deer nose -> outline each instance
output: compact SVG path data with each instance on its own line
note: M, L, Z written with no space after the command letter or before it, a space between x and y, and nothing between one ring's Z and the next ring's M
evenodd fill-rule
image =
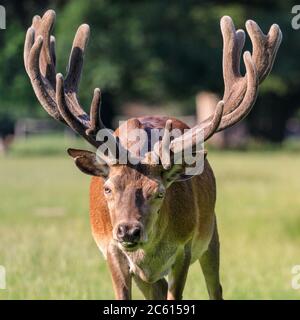
M117 239L121 242L136 243L140 241L142 232L142 229L140 225L136 225L120 224L117 229Z

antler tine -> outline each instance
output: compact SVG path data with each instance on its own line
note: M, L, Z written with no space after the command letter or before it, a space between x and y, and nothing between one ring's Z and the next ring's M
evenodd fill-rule
M223 39L223 62L227 61L226 62L226 66L223 65L223 72L224 80L229 83L234 82L236 77L240 75L239 71L240 65L240 58L241 52L245 42L245 34L243 30L236 31L232 19L228 16L224 16L220 22L220 26Z
M216 132L220 124L222 118L224 106L224 101L219 101L216 107L215 112L211 121L207 123L203 127L199 126L194 127L179 137L171 141L169 148L173 154L180 154L183 150L183 148L187 149L192 148L200 142L206 141L208 139ZM203 136L198 134L198 130L203 132ZM201 141L198 141L200 137Z
M56 75L56 100L58 109L60 113L63 117L67 124L75 131L81 135L85 136L85 132L87 128L83 127L81 122L78 119L71 111L66 100L65 91L65 86L64 82L63 75L59 73L59 74Z
M54 118L64 123L64 118L60 115L55 102L55 93L53 87L55 83L55 70L53 58L53 53L51 59L51 53L47 52L47 50L53 51L54 47L53 44L51 45L50 33L55 19L55 14L51 9L48 13L47 11L42 19L40 16L34 16L31 27L27 30L24 47L24 60L25 68L31 80L33 88L38 99L45 110ZM45 37L48 44L45 45Z
M93 99L91 105L90 112L90 116L91 126L90 128L86 130L86 134L89 135L95 135L97 130L99 130L101 128L105 128L104 124L102 122L100 114L101 108L100 110L101 104L101 92L99 88L95 88L94 93Z
M90 122L91 124L89 128L85 127L77 116L71 111L65 95L65 85L64 80L62 74L57 74L56 79L56 98L58 109L60 113L63 117L68 126L83 137L90 143L97 148L103 143L95 139L96 134L99 129L104 128L104 126L100 127L102 122L98 119L100 110L99 107L101 100L101 96L100 91L97 87L95 90L91 108L91 118ZM117 143L116 139L107 130L107 134L110 134L111 138Z
M57 106L60 113L63 117L69 127L75 131L83 137L95 147L99 147L102 142L95 140L95 136L98 130L104 127L99 117L101 98L101 94L98 88L95 89L91 109L90 128L83 126L82 122L78 118L70 109L65 92L65 82L61 73L56 74L56 96Z
M64 122L63 118L60 114L57 108L55 101L55 94L53 89L50 85L43 81L42 75L41 75L39 66L40 56L43 44L43 36L38 36L35 40L33 45L27 57L28 57L26 65L26 68L32 83L33 88L38 99L45 110L54 118L59 121ZM31 35L30 36L31 32L29 28L28 34L30 34L26 38L27 44L25 41L25 48L30 48L29 47L29 43ZM26 49L24 55L27 55Z
M36 24L40 25L36 29L36 36L37 38L40 34L43 38L43 44L40 59L40 71L43 77L44 77L50 82L52 86L55 86L55 77L56 73L51 52L51 32L53 28L55 22L56 16L55 12L52 10L48 10L40 20L37 16L34 20L32 25Z
M220 124L218 128L217 127L217 132L221 131L229 127L242 120L250 111L256 100L258 90L259 80L257 74L256 68L252 58L250 52L246 51L243 56L246 69L246 73L247 83L245 96L239 106L235 110L228 114L222 116Z
M203 140L205 141L209 139L217 130L219 126L222 119L223 112L224 108L224 103L222 100L218 102L214 115L211 122L206 126L203 128L204 134Z
M79 119L85 127L85 130L91 129L91 125L89 117L83 109L80 104L77 96L78 88L80 80L83 64L84 53L88 42L90 31L88 24L82 24L77 30L76 34L74 38L72 48L69 59L69 63L67 69L67 75L65 79L65 92L67 96L67 101L69 105L70 109Z
M38 15L35 15L32 20L32 27L36 30L40 27L41 21L42 18Z
M90 33L90 27L86 24L82 24L78 29L74 38L72 47L69 59L69 64L68 64L66 80L65 79L66 89L69 91L75 92L77 91L83 65L83 59L85 51L88 41Z
M72 48L69 59L69 63L67 69L67 75L64 82L64 91L66 96L65 101L66 105L68 105L69 112L67 113L71 118L75 119L77 128L81 122L82 127L81 132L88 130L89 134L97 129L97 127L93 126L87 113L83 109L80 104L77 97L77 93L81 75L83 64L83 60L84 54L87 44L90 32L89 26L87 24L83 24L78 28L75 36L73 42Z
M257 71L260 83L265 79L271 70L279 47L282 40L282 34L280 29L277 24L273 24L270 29L267 35L264 34L256 22L252 20L248 20L246 23L246 28L251 40L253 47L253 51L252 55Z
M31 49L34 43L34 39L35 33L33 28L31 27L27 30L26 34L24 46L24 53L23 55L26 72L28 72L28 59L30 52Z
M243 78L240 73L240 61L242 50L244 46L245 40L245 34L243 30L236 31L232 20L229 16L225 16L220 20L220 25L223 38L223 63L224 91L224 95L223 100L225 104L224 107L224 114L231 112L238 104L241 100L244 92L241 92L241 90L232 90L233 87L239 87L235 89L239 89L246 90L240 85L243 80ZM231 102L234 101L234 104Z

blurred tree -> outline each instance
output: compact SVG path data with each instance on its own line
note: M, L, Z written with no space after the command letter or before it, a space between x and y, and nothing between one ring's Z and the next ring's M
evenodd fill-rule
M55 30L57 45L58 71L64 70L76 28L83 22L89 23L91 27L91 37L85 60L80 95L83 105L89 105L93 87L100 86L104 94L103 108L112 112L122 103L132 100L145 100L151 103L171 102L181 108L183 113L195 113L194 98L199 90L209 90L222 94L223 89L222 68L222 39L219 27L219 18L225 14L232 16L237 27L243 27L246 20L250 18L255 19L265 32L270 25L275 22L279 24L284 34L284 40L271 75L263 84L257 104L248 120L252 134L277 142L283 140L286 121L298 107L300 80L300 61L298 57L300 53L299 31L293 30L291 26L293 0L259 1L194 1L190 0L172 1L85 0L54 0L40 1L26 0L21 2L15 0L4 3L7 9L7 29L0 31L0 96L1 100L0 113L9 113L16 118L29 113L36 116L44 115L33 94L23 68L22 53L25 30L34 14L42 14L48 7L57 10L57 24ZM248 39L245 47L251 49ZM110 116L105 123L111 125Z

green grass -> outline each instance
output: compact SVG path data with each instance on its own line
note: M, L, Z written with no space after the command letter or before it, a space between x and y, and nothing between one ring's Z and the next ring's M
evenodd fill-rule
M78 171L67 155L38 156L28 153L24 155L17 147L10 156L0 158L0 265L6 266L7 278L7 290L0 290L0 299L108 299L114 297L106 264L93 241L90 231L88 212L88 198L89 178ZM209 153L209 160L214 169L217 179L218 190L217 213L221 244L221 276L225 299L300 299L300 292L291 288L291 267L300 263L300 154L281 151L255 152L213 152ZM208 299L200 266L196 263L191 267L183 298L200 299ZM143 298L136 288L134 288L134 298ZM62 148L62 141L56 143Z
M10 151L11 155L20 157L49 156L66 155L66 149L72 146L79 148L83 148L87 149L91 147L82 139L79 139L65 135L59 134L40 135L33 135L28 138L23 139L19 139L14 142Z

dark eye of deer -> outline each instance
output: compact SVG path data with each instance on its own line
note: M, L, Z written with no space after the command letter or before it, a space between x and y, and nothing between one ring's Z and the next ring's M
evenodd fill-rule
M110 194L111 193L111 189L109 187L105 187L104 190L105 194Z
M164 192L159 192L157 196L157 198L163 198L164 196Z

